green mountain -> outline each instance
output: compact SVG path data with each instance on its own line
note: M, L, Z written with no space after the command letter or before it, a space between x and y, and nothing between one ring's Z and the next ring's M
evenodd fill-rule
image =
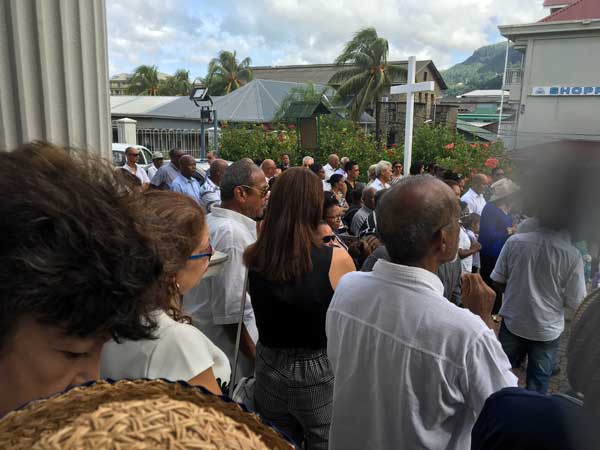
M449 88L445 92L445 96L454 96L478 89L501 89L505 60L506 44L502 42L495 44L482 47L478 49L466 60L446 70L441 72ZM509 51L508 65L520 65L522 54L511 47Z

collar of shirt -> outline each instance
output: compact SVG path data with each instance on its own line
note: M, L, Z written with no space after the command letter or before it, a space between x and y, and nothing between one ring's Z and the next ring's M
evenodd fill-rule
M476 198L484 198L483 193L479 194L471 188L469 188L469 189L465 195L466 196L468 196Z
M256 234L256 223L254 220L247 217L237 212L217 206L213 206L211 209L211 214L215 217L230 219L235 221L247 228L249 232Z
M437 275L421 268L396 264L380 258L375 264L373 268L374 272L383 278L388 281L395 282L402 285L411 285L414 289L419 287L425 290L429 290L438 295L443 299L444 287L441 281Z
M122 168L135 175L136 175L138 170L140 170L140 165L136 163L136 168L135 172L126 162L122 167Z

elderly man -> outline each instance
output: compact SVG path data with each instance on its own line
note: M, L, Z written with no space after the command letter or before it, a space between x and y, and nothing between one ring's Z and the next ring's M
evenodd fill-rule
M328 158L328 164L326 164L323 168L325 172L325 180L329 180L339 166L339 159L338 155L334 154L330 154Z
M175 178L171 184L171 191L178 192L187 195L200 204L200 184L193 176L196 170L196 161L191 155L183 155L179 160L180 174Z
M517 381L494 333L478 316L447 301L443 296L444 287L436 274L438 266L455 258L458 245L459 207L452 191L442 182L430 176L413 176L401 181L383 196L377 208L378 231L389 254L391 261L378 260L371 273L357 272L345 275L337 287L327 314L326 329L328 340L327 352L335 377L332 420L329 446L331 450L420 448L469 449L471 429L486 399L493 393L507 386L515 386ZM463 287L464 295L473 296L472 291L481 292L488 306L494 295L476 275Z
M225 253L228 257L221 272L216 276L202 280L197 287L185 296L183 303L186 313L192 317L193 323L213 342L226 353L232 365L234 358L237 326L241 313L241 299L245 288L246 268L243 262L243 253L248 246L256 241L257 231L255 219L263 214L268 188L263 172L255 165L244 161L238 161L227 168L221 181L221 205L212 207L211 213L207 217L211 245L215 250ZM249 297L246 293L246 302L241 339L238 378L253 375L256 346L258 335L254 315Z
M351 223L350 230L353 234L357 236L361 228L369 216L376 206L375 196L377 191L373 187L368 187L363 190L362 197L362 206L356 213L353 218Z
M469 213L475 213L481 216L484 208L487 203L484 194L488 186L488 180L486 175L482 174L476 174L472 179L472 184L470 189L462 196L461 200L467 204Z
M392 166L390 162L382 160L377 163L375 169L375 177L376 177L370 185L372 187L377 191L384 189L389 189L392 176Z
M267 183L275 176L275 172L277 168L277 167L275 163L272 159L265 159L262 163L260 167L264 174Z
M157 172L159 168L163 165L164 159L162 152L157 151L153 153L153 156L152 163L147 169L147 171L149 179L152 180L152 179Z
M302 167L308 169L310 169L310 167L313 163L314 165L314 158L313 158L310 156L305 156L302 160Z
M220 187L220 183L223 175L228 167L228 163L224 160L220 159L214 159L210 166L210 168L204 183L200 189L200 204L207 213L210 213L213 205L217 206L221 203Z
M125 149L126 159L126 163L122 167L122 169L127 171L134 175L139 179L143 186L147 187L147 185L151 182L146 172L137 162L140 152L139 148L133 147L129 147Z
M158 170L150 182L151 186L159 189L168 190L171 188L171 184L180 173L179 163L179 159L184 155L184 151L178 148L174 148L169 151L170 162L167 164L163 164Z

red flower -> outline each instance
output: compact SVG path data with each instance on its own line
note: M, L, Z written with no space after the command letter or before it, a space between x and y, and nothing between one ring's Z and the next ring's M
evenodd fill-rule
M499 163L499 161L495 158L489 158L485 161L484 165L489 168L493 169L497 167Z
M454 148L455 146L455 144L454 143L450 143L446 145L445 148L445 149L450 150Z
M288 129L294 129L297 127L293 124L289 124L291 125L288 125Z
M393 148L397 148L397 144L395 143L394 143L390 146Z
M482 144L484 148L488 149L489 148L489 144L488 143L484 143Z
M478 146L479 145L475 143L471 143L473 144L470 144L471 148L476 149Z

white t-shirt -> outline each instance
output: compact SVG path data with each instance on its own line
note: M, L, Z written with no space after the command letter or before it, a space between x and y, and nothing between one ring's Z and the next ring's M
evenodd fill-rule
M134 171L130 166L129 168L128 164L123 164L122 169L126 170L134 175L140 180L142 184L145 184L150 183L150 180L147 173L146 172L143 168L143 167L138 164L136 164L136 171Z
M459 249L464 250L469 250L471 246L471 240L466 230L461 226L459 234ZM473 255L472 255L465 258L461 259L462 273L472 273L473 261Z
M383 189L389 189L390 187L391 186L387 183L383 183L379 178L377 178L368 186L375 189L377 190L375 191L379 191Z
M467 203L468 209L470 213L475 213L481 216L483 209L487 203L483 194L479 194L471 188L460 198L463 202Z
M100 372L102 378L122 379L127 378L133 379L144 378L154 379L163 378L172 381L182 380L188 381L211 367L219 386L229 382L231 375L230 364L225 354L194 326L177 322L161 310L157 315L158 330L154 333L158 339L134 341L125 340L120 343L111 340L104 345L102 350Z
M152 179L158 170L158 168L153 164L151 164L147 169L148 176L151 181Z
M345 275L335 290L326 318L327 352L335 378L329 450L363 450L430 449L463 450L470 448L471 430L486 399L493 393L505 387L517 386L517 378L512 374L510 364L495 335L478 316L451 303L443 297L444 286L436 275L423 269L399 265L381 259L376 262L372 272L353 272Z

